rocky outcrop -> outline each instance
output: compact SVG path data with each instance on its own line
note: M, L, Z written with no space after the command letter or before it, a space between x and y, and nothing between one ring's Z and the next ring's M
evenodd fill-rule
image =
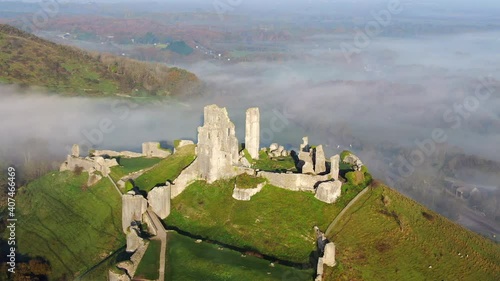
M235 135L235 126L230 120L226 109L213 105L209 105L204 108L204 125L198 128L198 145L197 149L198 161L198 168L201 178L211 183L218 179L225 178L229 178L234 176L234 171L232 166L238 163L238 141Z
M314 172L317 174L321 174L325 172L326 172L326 160L324 151L322 145L319 145L313 150L314 154L313 160L314 164Z
M253 196L259 192L261 191L265 184L266 183L260 183L254 188L239 188L235 185L232 196L234 199L242 201L249 201L251 198Z
M341 186L342 186L341 182L337 180L338 181L333 181L321 182L318 186L316 190L315 198L326 203L333 203L340 197L341 193Z
M326 244L324 251L323 259L323 263L328 266L332 267L336 265L335 256L335 244L332 242L330 242Z
M246 114L245 140L245 147L250 155L252 159L259 159L260 133L260 116L259 109L255 107L256 108L251 108L247 109Z
M161 148L160 143L158 142L146 142L142 144L142 154L147 157L151 157L164 158L168 157L171 153L170 151Z
M174 198L182 192L188 185L197 180L200 180L201 178L199 174L198 165L198 158L196 158L190 165L183 170L177 178L176 178L171 186L171 198Z
M133 221L134 222L142 222L142 215L146 212L147 208L147 200L143 196L139 194L135 194L135 191L131 191L126 194L122 194L122 228L124 233L127 234L127 232Z
M263 171L259 171L256 175L266 178L270 184L282 188L295 191L307 191L314 192L315 186L318 182L325 181L329 180L327 175L311 175L295 173L290 174L284 173L276 173Z
M171 187L168 181L165 186L155 187L148 193L148 202L151 208L156 215L162 219L165 219L170 213Z
M338 154L333 156L330 159L330 175L332 179L337 180L339 179L339 175L340 167L339 168L340 161L340 157Z

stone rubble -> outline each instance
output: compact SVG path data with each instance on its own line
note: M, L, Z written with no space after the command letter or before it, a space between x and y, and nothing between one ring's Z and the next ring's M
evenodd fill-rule
M330 159L330 174L331 178L335 180L339 180L339 176L340 166L339 168L340 162L340 157L338 154L333 156Z
M315 198L319 200L329 204L333 203L340 197L341 193L341 188L342 184L340 181L336 180L337 181L331 181L321 182L318 186L316 190Z

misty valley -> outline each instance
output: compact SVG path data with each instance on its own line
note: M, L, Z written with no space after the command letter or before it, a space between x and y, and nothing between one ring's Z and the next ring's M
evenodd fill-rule
M0 280L316 280L498 280L500 276L500 144L500 4L495 1L400 1L396 0L328 1L206 1L196 0L153 2L140 0L70 1L30 1L0 0L0 181L0 248Z

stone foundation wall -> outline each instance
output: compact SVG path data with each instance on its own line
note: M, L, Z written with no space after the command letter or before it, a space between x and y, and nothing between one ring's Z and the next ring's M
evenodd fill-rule
M170 213L171 188L170 182L166 186L154 187L148 194L148 202L153 212L157 214L161 219L165 219Z
M307 191L314 192L315 188L315 185L319 182L328 180L328 175L313 175L293 173L294 174L278 173L261 171L256 174L269 180L269 184L286 189L296 191Z
M142 215L146 212L147 208L147 201L142 195L138 194L134 194L133 191L122 195L122 228L124 233L126 234L132 222L135 221L142 222Z
M110 157L116 157L123 156L129 158L133 158L142 157L145 156L141 153L134 152L128 151L123 151L119 152L110 150L96 150L91 153L95 156Z
M249 201L251 198L253 196L259 192L261 191L265 184L266 183L260 183L254 188L238 188L236 185L233 191L232 197L237 200L244 201Z

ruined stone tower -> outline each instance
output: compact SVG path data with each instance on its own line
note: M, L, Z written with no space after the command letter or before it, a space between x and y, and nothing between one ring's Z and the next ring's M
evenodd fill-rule
M246 119L245 142L245 147L253 159L259 159L260 131L260 116L259 109L256 107L253 108L249 108L246 112Z
M204 125L198 128L198 138L197 157L200 177L210 183L218 179L231 177L234 173L233 165L237 163L239 158L238 151L238 141L235 135L235 126L230 120L227 112L225 108L220 108L216 105L209 105L204 108Z

